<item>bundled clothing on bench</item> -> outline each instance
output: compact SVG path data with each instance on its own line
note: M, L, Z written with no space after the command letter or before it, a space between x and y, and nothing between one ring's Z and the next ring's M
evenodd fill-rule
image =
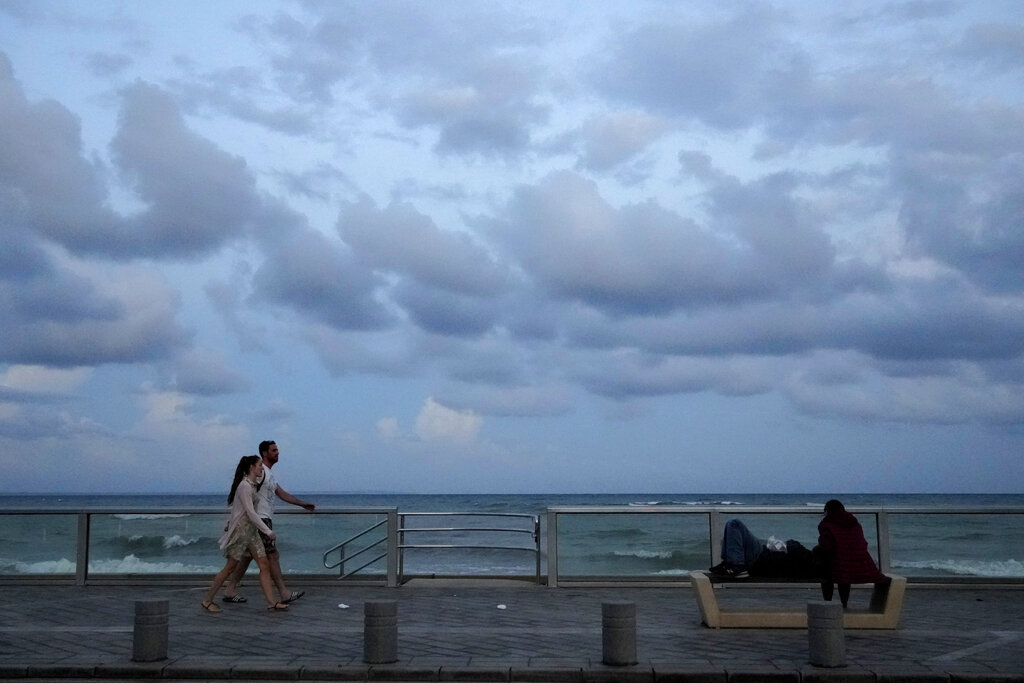
M740 519L731 519L725 523L721 555L722 563L711 568L711 574L727 578L743 578L748 576L776 578L815 579L822 575L812 552L796 540L791 539L785 542L784 548L775 549L768 546L752 534Z

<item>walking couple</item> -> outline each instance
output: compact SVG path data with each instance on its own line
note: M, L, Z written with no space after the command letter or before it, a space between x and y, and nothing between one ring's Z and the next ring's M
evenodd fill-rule
M279 458L279 449L274 441L264 441L259 444L259 455L242 456L237 466L227 500L230 507L228 523L218 543L227 560L223 569L215 577L201 604L207 612L216 613L224 611L215 602L216 595L222 585L226 584L222 601L226 603L245 603L246 599L237 593L237 587L251 560L255 559L259 569L259 582L269 610L282 611L304 595L304 591L290 591L284 582L272 521L277 498L310 511L315 510L315 505L297 498L280 487L271 470ZM276 585L278 596L273 593Z

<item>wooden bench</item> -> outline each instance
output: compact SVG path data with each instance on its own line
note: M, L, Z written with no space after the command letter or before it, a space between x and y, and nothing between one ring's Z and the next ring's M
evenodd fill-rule
M695 571L690 574L691 584L694 590L703 623L712 628L807 628L806 607L798 610L763 608L723 609L719 607L711 578L704 572ZM907 578L890 574L892 581L888 584L875 584L869 607L865 609L848 609L844 611L844 627L851 629L897 629L902 608Z

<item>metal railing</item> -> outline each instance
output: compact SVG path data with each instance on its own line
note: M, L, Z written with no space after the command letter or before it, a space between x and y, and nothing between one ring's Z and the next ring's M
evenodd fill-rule
M385 518L330 548L324 552L322 560L324 567L328 569L338 568L339 572L338 579L344 579L352 576L381 560L386 558L386 586L393 587L398 585L397 563L395 559L398 551L397 535L398 523L397 509L389 509ZM383 536L375 540L369 539L367 543L354 552L349 552L349 546L378 530L383 527ZM383 544L384 551L367 559L363 556L372 552ZM340 558L332 564L328 563L330 555L337 552ZM352 569L351 563L357 559L362 563Z
M668 583L674 580L648 576L577 575L562 577L560 573L560 549L559 536L560 520L581 516L672 515L705 518L701 526L707 530L706 542L707 556L701 568L716 563L721 553L721 542L725 521L734 518L746 519L758 515L790 515L812 517L813 521L806 525L810 536L817 537L816 525L822 514L820 508L803 506L573 506L547 508L547 577L549 586L637 580L652 583ZM882 572L892 573L894 543L903 540L893 533L893 521L902 517L919 516L1015 516L1020 522L1019 529L1024 529L1024 508L1012 507L886 507L848 506L848 510L859 517ZM938 583L992 583L1024 585L1024 577L1004 576L988 578L973 576L921 576L908 576L915 581ZM673 581L683 580L686 574L682 574ZM872 524L866 520L873 521L874 533L870 532Z
M399 513L400 526L398 530L399 565L398 570L399 582L403 581L405 574L405 551L410 550L447 550L452 549L475 550L523 551L533 553L535 560L535 581L541 584L540 520L538 516L520 513L427 512ZM452 535L457 533L466 535L497 534L509 534L513 535L530 534L533 542L531 546L515 545L498 545L483 543L408 543L406 536L426 533ZM497 518L515 520L529 520L530 528L522 528L510 526L485 527L479 526L455 526L423 527L409 526L407 522L411 518L415 519L430 518Z
M61 542L52 558L47 558L44 564L58 564L58 558L64 558L66 571L56 570L48 573L22 574L0 573L0 583L34 582L75 585L168 582L207 582L211 575L205 571L167 571L138 573L128 570L110 572L90 568L96 561L92 545L102 542L109 543L122 533L112 527L131 524L131 520L145 519L139 524L154 524L177 517L196 534L218 538L226 517L225 508L194 507L160 508L110 507L87 509L0 509L0 540L7 548L6 558L11 556L12 541L5 533L6 526L13 520L29 517L55 518L52 524L43 525L40 534L52 544L59 535ZM392 519L388 529L397 529L397 508L367 507L363 508L318 508L315 513L286 509L276 511L275 516L295 516L295 522L327 525L327 521L348 516L383 515ZM397 566L396 537L388 539L387 564L388 572L385 578L389 585L396 585L394 570ZM215 565L222 562L215 553L219 552L214 545L207 560ZM316 579L316 574L294 574L293 578ZM66 560L73 556L73 563Z
M737 516L745 521L767 515L773 528L795 528L792 538L815 539L820 510L808 506L637 506L548 507L546 518L546 573L548 586L644 580L649 583L675 583L685 578L685 569L703 568L718 563L724 521ZM209 579L206 568L135 569L105 562L93 548L125 543L130 534L182 534L184 544L200 536L209 544L223 526L224 508L0 509L0 541L6 546L5 561L19 561L15 547L26 548L23 555L34 563L51 565L39 570L0 568L0 584L27 580L54 584L204 582ZM286 540L300 531L308 538L349 538L322 554L325 569L339 569L333 576L303 569L293 577L308 582L364 573L372 565L385 565L375 576L391 587L407 579L406 552L428 554L458 549L533 553L536 580L542 582L541 519L536 515L514 513L429 512L399 513L396 508L320 508L314 513L283 509L278 515L297 515L281 521ZM951 556L972 563L990 560L991 548L998 548L1003 559L1024 546L1024 507L849 507L859 517L881 570L897 572L916 582L969 584L997 583L1024 587L1024 577L1019 575L1021 558L1002 574L955 576L940 568L937 574L927 567L905 571L907 558L923 543L940 544ZM624 574L589 572L585 559L578 558L600 545L585 535L576 521L589 516L590 523L612 525L633 515L638 534L661 543L660 547L687 546L686 554L665 561L678 569L675 577L628 569ZM412 526L411 521L440 518L514 518L529 520L522 526L451 524ZM43 537L18 537L19 517L42 517ZM194 545L193 555L203 567L219 563L216 547ZM503 534L531 536L529 546L493 541ZM351 523L358 515L381 515L370 526ZM129 553L118 545L106 557L122 558ZM949 535L949 529L968 529L963 540ZM447 535L446 541L420 540L425 535ZM166 532L174 521L188 531ZM985 540L972 547L971 534L983 536ZM320 551L308 560L314 568ZM647 515L667 516L657 521Z

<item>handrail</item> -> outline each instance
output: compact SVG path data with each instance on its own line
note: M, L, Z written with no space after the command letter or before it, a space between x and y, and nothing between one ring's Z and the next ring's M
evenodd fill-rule
M523 513L465 512L407 512L398 514L399 519L398 540L398 574L400 583L404 576L404 559L406 550L433 549L477 549L519 551L525 551L533 553L535 557L535 579L538 584L542 583L541 572L540 531L540 516ZM523 546L468 544L418 544L405 542L405 534L420 532L448 533L452 532L531 533L534 543L529 547ZM412 517L490 517L528 519L532 522L532 529L505 527L406 527L406 519Z
M339 568L339 578L342 579L355 573L369 566L380 559L387 557L387 551L375 557L353 570L345 572L345 564L355 558L387 541L387 537L380 539L350 555L345 555L345 549L348 544L383 526L387 525L388 520L385 518L377 523L334 546L323 553L322 562L326 569ZM335 551L340 551L339 561L333 564L327 562L328 555Z

